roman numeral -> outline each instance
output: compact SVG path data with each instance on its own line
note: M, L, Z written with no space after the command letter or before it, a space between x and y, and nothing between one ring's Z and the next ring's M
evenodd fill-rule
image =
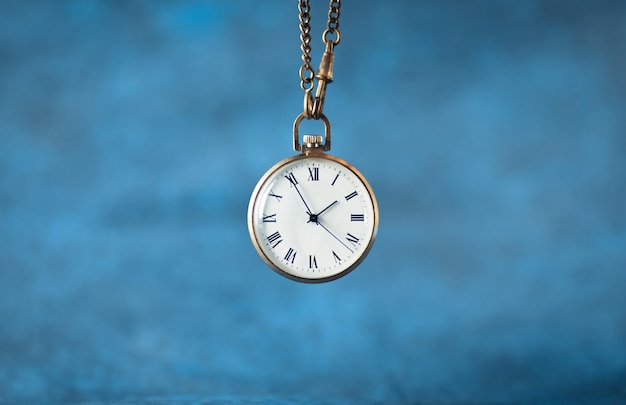
M346 196L345 197L346 201L350 200L351 199L356 196L357 196L357 192L355 191L351 193Z
M308 168L309 173L309 177L308 180L311 181L319 181L319 169L318 167L314 167L312 168Z
M291 261L292 265L294 262L296 257L296 253L297 253L293 248L289 248L286 255L285 254L284 260L289 261Z
M339 174L337 174L331 184L331 186L335 186L334 185L338 178Z
M309 255L309 268L318 268L317 262L316 261L316 257L313 255Z
M292 186L296 186L298 183L292 171L288 175L284 176L291 184Z
M355 245L358 243L359 240L360 239L355 236L349 233L348 233L346 237L347 240Z
M271 214L269 215L263 215L262 223L263 222L276 222L276 215L278 214Z
M351 214L351 221L353 222L358 221L363 222L364 220L364 214Z
M267 237L268 242L272 245L272 248L275 248L278 244L282 242L282 238L278 231L274 233Z
M333 256L335 263L337 263L341 262L342 259L337 255L335 251L332 251Z
M274 197L280 202L280 201L283 197L283 196L275 194L272 190L270 190L269 195L269 196Z

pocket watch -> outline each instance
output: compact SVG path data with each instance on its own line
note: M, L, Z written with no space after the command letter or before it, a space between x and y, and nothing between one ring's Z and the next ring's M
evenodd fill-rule
M260 256L273 270L290 279L308 283L319 283L334 280L347 274L362 262L372 247L377 233L379 214L375 196L365 177L353 166L344 160L326 153L331 148L331 129L329 120L323 113L327 84L333 81L334 48L342 38L338 29L340 0L331 0L327 28L321 36L326 46L317 74L310 65L309 0L299 0L302 59L304 63L299 71L304 97L304 110L295 120L293 126L293 147L299 154L280 161L267 171L254 188L248 208L248 229L253 245ZM304 135L300 143L299 126L305 118L323 121L325 131L324 135ZM315 98L311 92L317 83Z
M263 260L278 273L293 280L310 283L319 283L334 280L347 274L362 262L370 250L376 237L379 215L376 199L371 187L363 175L352 165L340 158L324 153L325 148L330 148L330 127L326 117L321 115L327 129L325 140L319 135L304 135L302 145L297 145L302 152L277 163L264 174L253 191L248 210L248 228L254 246ZM294 141L298 142L298 125L304 116L300 115L294 124Z

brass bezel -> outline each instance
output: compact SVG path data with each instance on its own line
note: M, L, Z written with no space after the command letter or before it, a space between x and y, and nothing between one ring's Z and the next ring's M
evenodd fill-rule
M253 245L258 254L269 267L280 275L295 281L314 284L323 283L338 279L348 274L361 264L370 251L376 238L379 222L379 211L377 201L374 193L370 185L363 175L353 165L342 159L332 155L321 153L312 153L308 154L301 154L289 157L277 163L268 170L261 178L253 190L248 207L247 217L249 234ZM260 191L271 176L282 169L286 165L298 160L307 159L311 157L326 159L331 160L343 166L350 171L362 182L370 197L373 205L373 225L371 236L367 245L357 260L350 266L344 270L332 276L321 278L308 278L295 276L283 270L266 255L261 246L254 228L254 212Z

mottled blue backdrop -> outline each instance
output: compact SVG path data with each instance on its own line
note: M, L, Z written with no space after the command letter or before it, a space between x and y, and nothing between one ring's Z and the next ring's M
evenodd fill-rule
M301 65L296 1L6 1L0 9L0 404L67 403L491 404L626 404L626 1L343 1L341 12L342 41L336 50L335 82L330 85L325 110L333 126L333 153L353 163L368 178L379 199L381 218L378 240L363 265L343 279L324 285L302 285L280 277L263 264L249 241L246 224L247 201L257 180L274 162L291 155L291 123L303 107L297 68ZM328 2L312 0L314 65L319 59Z

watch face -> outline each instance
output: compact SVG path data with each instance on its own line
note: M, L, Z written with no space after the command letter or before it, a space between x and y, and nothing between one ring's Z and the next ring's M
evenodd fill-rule
M279 273L294 280L313 283L329 281L347 274L363 260L373 244L378 224L378 210L376 201L370 186L359 172L345 161L330 155L318 155L312 156L298 155L280 162L267 172L259 182L252 195L248 211L248 223L250 235L257 251L267 264Z

